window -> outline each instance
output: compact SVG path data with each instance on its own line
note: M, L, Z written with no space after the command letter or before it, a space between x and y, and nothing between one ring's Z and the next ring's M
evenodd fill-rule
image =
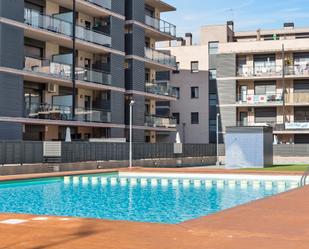
M209 42L209 53L210 55L214 54L218 54L218 46L219 42L215 41L216 42Z
M178 62L176 62L176 70L173 71L173 74L179 74L180 63Z
M210 69L209 72L209 80L216 80L217 76L217 72L216 69Z
M255 108L255 123L272 123L276 122L276 118L277 114L276 108Z
M267 95L276 94L276 82L256 82L255 85L255 95Z
M178 87L174 87L175 94L178 100L179 98L180 100L180 88Z
M199 98L199 87L191 87L191 99L195 99Z
M216 106L217 104L217 95L215 94L209 94L209 105L212 106Z
M215 120L211 120L210 118L209 123L209 131L215 131L216 133L217 127L217 121Z
M179 124L180 124L180 113L172 113L173 118L177 119L176 120L176 123Z
M199 72L199 62L197 61L192 61L191 64L191 73L195 73Z
M191 115L191 124L199 124L199 113L197 112L192 112Z

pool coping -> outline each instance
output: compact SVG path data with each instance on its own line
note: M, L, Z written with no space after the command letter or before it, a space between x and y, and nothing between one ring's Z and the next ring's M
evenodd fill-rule
M104 248L178 248L221 248L238 249L247 248L250 244L250 248L292 248L309 248L308 232L309 213L307 216L306 208L309 204L309 186L300 188L291 190L272 196L244 204L209 215L176 224L164 224L123 221L117 221L81 218L72 218L69 225L64 227L66 232L65 237L76 228L88 224L90 231L92 226L96 226L102 233L108 228L112 230L112 238L105 244ZM151 169L135 168L131 170L124 169L98 170L50 173L10 176L0 176L0 181L17 180L50 177L69 176L91 174L127 172L164 172L227 174L239 174L280 175L301 175L303 172L270 172L229 170L180 168L181 169ZM33 222L12 226L12 232L20 232L19 229L29 229L30 225L41 239L55 240L51 236L63 222L54 216L45 216L52 220L51 226L48 222L43 223L45 228L53 232L50 237L40 231L43 222L32 224ZM92 242L84 240L81 235L81 239L88 247L81 243L73 248L101 248L96 243L103 242L100 236L92 236ZM0 221L4 219L30 219L37 216L0 213ZM299 236L284 227L288 226L302 232ZM1 241L12 243L5 237L6 231L0 235ZM57 248L72 248L74 243L65 244ZM0 224L0 229L5 228L10 225ZM29 230L26 236L34 236ZM29 244L34 247L35 243L31 240ZM147 239L150 235L154 239ZM127 238L126 234L133 235ZM46 243L37 241L36 243Z

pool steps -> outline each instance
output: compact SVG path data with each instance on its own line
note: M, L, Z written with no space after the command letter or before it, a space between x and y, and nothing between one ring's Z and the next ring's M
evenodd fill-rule
M130 177L115 177L93 176L64 176L64 184L69 184L73 183L73 185L80 184L86 185L90 184L95 185L99 184L104 185L110 184L111 186L115 186L119 184L123 186L129 185L134 186L138 184L142 186L147 186L149 185L154 187L159 185L162 186L167 186L171 184L173 187L180 186L186 187L191 186L198 188L203 186L209 188L215 186L219 189L226 188L224 187L234 188L238 186L242 189L246 189L251 186L254 189L258 189L261 187L265 187L266 190L276 187L280 190L291 189L299 187L299 182L295 181L287 181L283 180L279 181L277 180L273 181L269 180L254 180L214 179L194 179L178 178L180 179L172 178L154 178L144 177L140 178Z

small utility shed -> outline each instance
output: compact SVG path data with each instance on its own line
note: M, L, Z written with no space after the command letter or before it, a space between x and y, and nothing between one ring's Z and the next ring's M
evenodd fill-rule
M243 168L263 168L273 164L273 130L271 127L259 126L251 126L247 127L226 127L225 144L226 158L225 160L226 164L226 168L232 169Z

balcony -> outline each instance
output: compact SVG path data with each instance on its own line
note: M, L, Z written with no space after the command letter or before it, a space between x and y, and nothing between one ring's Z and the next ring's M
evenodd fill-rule
M274 132L289 132L305 130L309 130L309 120L303 120L305 121L296 120L298 121L284 122L286 123L280 122L269 122L261 123L249 122L239 121L237 122L237 126L245 127L249 126L269 126L273 128Z
M171 67L175 68L176 66L176 57L160 51L146 47L145 48L145 58L157 63Z
M244 105L269 104L269 105L274 104L282 104L283 102L283 94L269 93L268 94L262 95L254 95L246 94L238 95L237 98L237 103L242 105L242 104Z
M24 70L28 71L45 76L67 80L72 80L72 65L66 64L61 63L48 60L29 57L25 57L25 61ZM76 80L84 81L99 84L107 85L111 85L111 76L109 73L102 71L89 69L78 67L76 67ZM54 59L59 61L61 59L59 54ZM67 56L62 58L62 60L70 60Z
M176 98L177 96L176 92L174 87L173 87L168 84L162 84L150 83L146 83L145 86L145 92L153 94L159 95Z
M78 107L75 110L75 119L73 119L72 114L72 107L70 106L57 105L32 103L26 107L26 117L28 118L48 120L76 121L84 122L111 123L111 112L106 110L98 109L90 109Z
M145 118L145 126L156 128L176 128L177 123L176 119L169 117L161 117L150 115L146 115Z
M282 66L278 66L274 65L268 66L264 65L266 66L257 66L253 67L247 66L241 66L237 68L237 76L244 77L262 77L277 76L281 76L282 74Z
M285 100L286 104L293 105L309 105L309 93L307 92L298 93L294 93L286 94L285 96Z
M48 15L43 15L36 11L31 9L24 9L24 23L32 27L49 31L51 32L60 34L71 37L73 36L72 31L72 24L69 20L72 15L72 12L55 15L57 17L46 16ZM98 31L91 30L81 26L76 26L76 37L77 39L107 47L111 47L111 37L108 35Z
M167 34L171 36L176 37L176 26L172 24L158 18L152 17L148 15L145 15L145 24L155 29L160 32Z
M105 8L110 10L112 6L111 5L111 0L84 0L98 6Z

